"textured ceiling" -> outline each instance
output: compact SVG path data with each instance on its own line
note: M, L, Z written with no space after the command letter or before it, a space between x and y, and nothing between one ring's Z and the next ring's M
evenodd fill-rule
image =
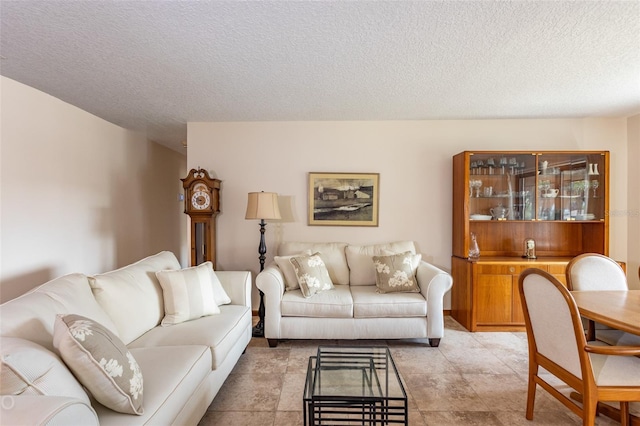
M186 123L190 121L351 120L390 120L623 116L640 112L640 2L636 1L198 1L1 1L0 6L1 74L46 92L120 126L146 132L148 138L180 150L180 142L186 139Z

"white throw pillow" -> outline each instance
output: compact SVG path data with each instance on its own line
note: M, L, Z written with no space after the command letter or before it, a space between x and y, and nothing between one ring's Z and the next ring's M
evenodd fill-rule
M101 404L117 412L140 415L144 412L143 405L143 380L142 373L135 359L121 340L114 334L96 322L88 318L73 314L69 315L57 315L55 320L53 342L54 346L59 352L64 361L78 379Z
M230 299L224 290L219 280L213 271L212 262L206 262L198 266L177 270L168 270L155 272L163 291L163 295L165 310L165 316L161 322L162 326L172 325L206 316L220 313L219 304L230 303Z
M324 262L319 253L308 256L302 256L292 257L290 260L296 274L301 291L304 297L308 298L318 293L333 289L334 287Z
M311 255L313 253L309 250L293 255L281 256L275 256L274 260L282 273L284 278L285 284L285 290L289 291L291 290L295 290L299 288L298 280L292 265L290 259L297 256Z
M0 346L1 353L0 370L0 395L33 395L62 396L80 399L87 404L90 404L89 398L83 388L60 358L56 354L33 342L19 338L3 337Z

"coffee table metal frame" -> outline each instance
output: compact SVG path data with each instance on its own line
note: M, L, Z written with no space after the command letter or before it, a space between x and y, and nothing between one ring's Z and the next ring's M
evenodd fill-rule
M316 356L309 357L303 400L304 425L341 425L354 424L371 425L408 424L407 396L390 351L387 346L320 346Z

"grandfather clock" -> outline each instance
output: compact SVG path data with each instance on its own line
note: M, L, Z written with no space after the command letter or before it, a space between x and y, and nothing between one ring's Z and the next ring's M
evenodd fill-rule
M185 208L184 212L190 216L191 240L191 265L196 266L207 261L211 261L215 269L216 265L215 237L216 233L215 218L219 212L219 202L220 180L211 178L206 170L198 168L199 169L191 169L187 177L181 180L185 191Z

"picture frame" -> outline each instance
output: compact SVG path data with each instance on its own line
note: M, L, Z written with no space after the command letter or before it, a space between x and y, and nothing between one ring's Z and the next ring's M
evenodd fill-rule
M378 226L379 220L378 216L379 208L379 173L346 173L310 172L308 176L308 224L323 226Z

